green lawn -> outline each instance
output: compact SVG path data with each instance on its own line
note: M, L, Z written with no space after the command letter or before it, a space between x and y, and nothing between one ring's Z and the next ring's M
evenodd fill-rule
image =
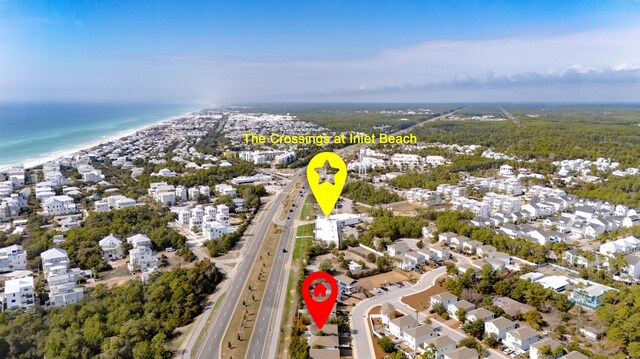
M303 225L298 227L296 236L304 238L296 238L295 246L293 253L293 260L294 262L300 259L305 250L312 244L313 240L313 234L314 224Z
M315 198L312 196L307 196L307 197L303 206L300 217L301 220L307 220L307 216L309 220L315 219L316 213L314 206L316 203Z

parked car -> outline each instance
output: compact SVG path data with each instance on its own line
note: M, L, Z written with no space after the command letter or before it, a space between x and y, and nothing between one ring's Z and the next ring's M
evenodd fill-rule
M164 249L166 250L164 251L169 252L173 252L177 250L171 247L169 247Z

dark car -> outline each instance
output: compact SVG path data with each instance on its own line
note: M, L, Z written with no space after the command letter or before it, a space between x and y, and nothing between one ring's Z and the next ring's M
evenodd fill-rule
M288 252L284 247L282 250L282 253L287 253Z

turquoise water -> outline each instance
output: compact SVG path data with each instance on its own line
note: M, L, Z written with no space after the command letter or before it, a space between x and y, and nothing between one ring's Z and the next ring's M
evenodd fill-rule
M197 109L192 105L140 104L123 104L19 103L0 103L0 168L13 164L26 162L39 158L45 157L57 152L80 148L84 145L96 142L118 134Z

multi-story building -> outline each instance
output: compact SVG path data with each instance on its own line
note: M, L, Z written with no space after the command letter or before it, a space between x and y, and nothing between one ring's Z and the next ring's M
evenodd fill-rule
M12 245L4 248L0 248L0 272L10 272L16 270L22 270L26 269L27 261L27 254L20 245Z
M33 305L36 299L34 289L34 278L31 276L27 276L22 278L7 280L5 283L5 295L4 299L7 309L22 308L27 308Z

